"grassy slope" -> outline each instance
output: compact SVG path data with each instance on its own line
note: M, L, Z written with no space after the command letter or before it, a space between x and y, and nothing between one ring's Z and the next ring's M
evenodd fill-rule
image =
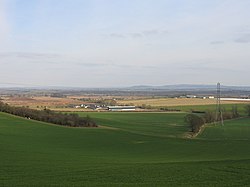
M224 139L215 140L204 132L201 139L191 140L176 138L170 138L162 137L158 130L162 129L165 133L174 120L178 118L177 123L183 128L171 132L180 134L186 130L179 116L184 114L161 114L162 116L155 114L141 114L137 117L132 113L94 113L93 115L100 123L114 127L118 127L120 130L104 129L75 129L55 126L23 119L0 113L0 169L0 186L171 186L247 186L250 182L250 152L248 136L246 132L244 140L234 139L225 141ZM127 124L139 126L141 128L127 128ZM161 120L166 121L166 129L160 125ZM150 125L154 120L152 119L157 119L155 123L151 126L152 132L149 133ZM250 119L245 119L244 125L250 125ZM112 117L116 121L110 125Z

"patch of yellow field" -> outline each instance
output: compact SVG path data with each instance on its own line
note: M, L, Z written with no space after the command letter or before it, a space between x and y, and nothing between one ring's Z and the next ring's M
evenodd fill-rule
M209 105L216 104L216 99L210 99L192 98L158 98L154 99L150 99L132 100L128 100L118 101L119 104L123 105L128 104L132 104L137 106L141 106L143 104L154 106L180 106L205 105ZM228 104L241 103L243 102L235 101L221 101L222 104Z

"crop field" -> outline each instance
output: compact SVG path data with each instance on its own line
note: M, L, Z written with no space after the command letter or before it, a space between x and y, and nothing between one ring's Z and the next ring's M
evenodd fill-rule
M38 108L51 107L53 108L60 107L70 104L75 104L75 105L83 103L80 101L69 98L48 97L41 97L35 96L37 97L2 97L3 101L4 102L11 105L16 106L28 106L31 108L35 108L40 107Z
M250 119L248 118L226 121L224 126L207 126L203 132L195 139L182 138L189 129L183 120L185 113L100 113L79 113L83 116L89 115L96 120L101 127L97 128L73 128L63 127L21 118L6 114L0 112L0 186L26 187L31 186L70 186L106 187L119 186L149 186L215 186L220 187L227 186L250 186Z
M138 106L140 106L144 104L154 106L152 107L162 106L160 107L177 106L185 106L204 105L212 105L216 104L216 99L210 99L192 98L155 98L153 99L142 99L128 100L118 101L119 104L132 104ZM222 104L229 104L238 103L242 103L244 102L236 101L221 101Z

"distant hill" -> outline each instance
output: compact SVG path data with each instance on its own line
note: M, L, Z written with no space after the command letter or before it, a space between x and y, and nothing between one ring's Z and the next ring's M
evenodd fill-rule
M205 85L187 84L178 84L174 85L169 85L157 86L141 85L129 87L126 89L139 91L152 90L161 90L184 91L201 90L216 90L216 85ZM250 91L250 87L248 86L226 86L222 85L221 88L222 89L226 91L235 90Z
M143 85L139 85L127 87L104 87L100 88L68 87L10 87L6 88L4 87L0 88L0 95L16 95L14 94L21 95L25 94L36 95L49 95L57 93L64 95L73 95L90 94L113 95L141 95L146 96L144 95L151 96L175 96L191 94L200 95L216 95L216 85L186 84L177 84L175 85L165 85L159 86ZM221 87L222 95L226 97L239 97L237 96L244 97L249 97L250 93L250 86L226 86L222 85Z

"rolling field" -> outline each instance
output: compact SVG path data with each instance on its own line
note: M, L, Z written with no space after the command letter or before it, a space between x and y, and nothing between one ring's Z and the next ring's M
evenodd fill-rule
M224 126L209 126L195 139L187 139L181 138L187 131L187 127L183 121L184 113L87 113L92 117L103 127L97 128L72 128L62 127L20 118L6 114L0 113L0 186L108 186L219 186L250 186L250 135L249 131L250 119L244 118L226 122ZM81 113L84 117L86 113Z

